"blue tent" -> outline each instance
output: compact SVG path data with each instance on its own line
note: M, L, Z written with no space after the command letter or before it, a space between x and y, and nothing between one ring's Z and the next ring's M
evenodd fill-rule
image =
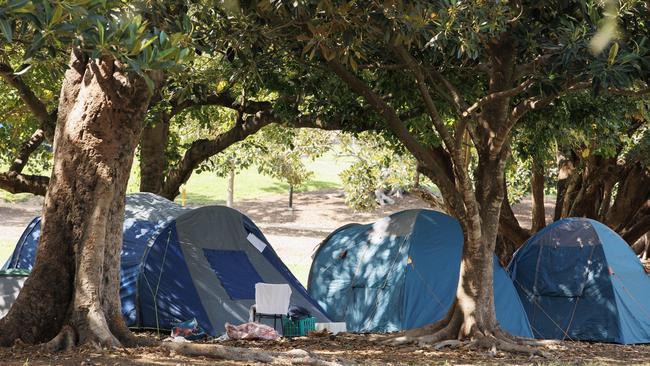
M535 337L539 338L613 342L626 344L641 343L650 343L650 280L637 257L626 242L612 230L597 221L581 218L567 218L555 222L534 235L516 252L509 266L509 271L529 318Z
M289 284L292 290L290 303L306 308L319 321L329 321L322 310L282 262L261 232L248 217L233 209L221 206L210 206L189 210L153 194L139 193L127 196L123 234L123 246L121 258L121 289L122 311L128 326L134 328L170 329L175 323L195 318L210 335L222 334L225 322L236 324L248 321L250 307L254 302L254 286L257 282ZM3 269L31 269L34 262L40 231L40 219L36 218L28 226Z
M424 326L443 318L455 298L458 282L463 244L463 232L457 220L440 212L419 209L399 212L372 224L355 224L344 226L330 235L316 251L310 273L308 287L310 295L320 304L334 321L346 321L348 330L359 332L392 332ZM517 336L532 337L532 333L518 296L509 278L495 257L494 262L494 288L497 319L503 329Z

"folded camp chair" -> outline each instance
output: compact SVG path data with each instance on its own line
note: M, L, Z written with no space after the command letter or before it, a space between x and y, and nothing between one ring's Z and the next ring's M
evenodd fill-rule
M282 315L286 315L288 311L291 294L291 287L287 284L278 284L256 283L255 288L254 320L259 321L263 318L272 318L274 321L274 330L276 326L277 319L281 319Z

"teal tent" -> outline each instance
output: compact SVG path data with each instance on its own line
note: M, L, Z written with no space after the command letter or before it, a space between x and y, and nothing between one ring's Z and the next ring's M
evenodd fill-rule
M454 300L458 282L463 244L463 232L457 220L440 212L420 209L399 212L372 224L357 224L347 225L332 233L317 249L309 275L308 291L334 321L345 321L349 331L362 332L390 332L414 328L435 322L444 316ZM532 338L531 329L516 291L510 279L495 257L494 262L494 288L497 319L503 329L514 335Z

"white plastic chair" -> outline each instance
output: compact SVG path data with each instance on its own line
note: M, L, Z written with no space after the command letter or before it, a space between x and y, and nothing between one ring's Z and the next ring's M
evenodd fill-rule
M255 320L261 321L261 318L272 318L274 321L274 329L275 329L277 319L281 319L282 315L286 315L288 313L290 298L292 292L290 286L287 284L278 284L256 283L255 286Z

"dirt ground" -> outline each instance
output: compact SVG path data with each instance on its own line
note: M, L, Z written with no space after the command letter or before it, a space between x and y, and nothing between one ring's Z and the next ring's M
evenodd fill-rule
M650 346L631 346L566 342L542 347L553 356L549 359L462 349L435 350L416 346L388 347L372 342L379 335L357 335L345 334L334 337L306 337L273 341L227 341L225 345L252 348L258 348L269 351L286 351L297 348L307 350L327 360L356 364L386 365L425 364L450 364L465 365L480 364L547 365L602 364L650 364ZM416 198L407 196L398 200L396 205L385 206L372 213L356 213L346 207L341 192L333 189L296 195L293 211L286 207L286 196L274 196L261 199L236 202L237 208L251 217L266 235L275 249L287 264L310 265L312 251L330 232L343 225L352 222L372 222L393 212L405 209L425 207L424 203ZM73 352L53 354L41 351L38 347L0 348L0 365L238 365L247 365L256 363L223 361L201 357L188 357L176 354L162 347L152 347L132 349L100 350L85 348ZM19 204L0 202L0 241L17 241L28 222L40 212L42 199L36 198ZM513 208L524 226L530 225L530 201L524 200ZM547 204L547 214L552 214L553 202L549 196Z
M374 335L365 335L341 334L336 336L324 337L304 337L274 341L230 341L219 343L228 346L279 352L300 349L305 350L324 360L346 365L519 365L620 365L625 364L650 365L650 345L637 346L604 344L593 344L581 342L563 342L539 348L550 354L549 358L496 352L461 349L445 349L439 350L417 346L405 346L397 347L385 346L378 343L384 336ZM237 362L204 357L189 357L181 355L162 346L129 349L108 350L85 348L54 354L42 351L38 347L22 348L0 348L0 364L16 366L35 365L213 365L256 365L261 364L256 362Z

